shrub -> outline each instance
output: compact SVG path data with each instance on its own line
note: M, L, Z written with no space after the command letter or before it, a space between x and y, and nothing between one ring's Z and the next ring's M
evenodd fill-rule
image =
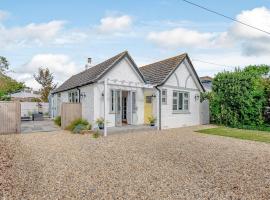
M89 125L88 121L84 119L80 118L78 119L77 119L70 123L71 124L67 126L66 129L67 130L73 131L73 130L76 126L80 124L85 126Z
M79 125L76 125L74 129L72 131L73 133L77 133L77 134L81 133L82 130L86 130L87 126L88 125L81 124L77 124Z
M86 130L91 130L92 129L92 125L89 123L86 127L85 131Z
M56 125L61 126L61 116L57 116L56 118L55 116L54 122Z

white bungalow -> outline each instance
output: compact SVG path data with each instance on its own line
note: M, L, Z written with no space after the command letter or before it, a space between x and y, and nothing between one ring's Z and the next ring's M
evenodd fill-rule
M127 51L125 51L99 64L71 77L53 92L52 99L52 118L60 115L61 102L65 102L82 103L82 116L94 125L96 118L104 117L106 122L105 131L106 134L106 127L133 125L141 125L149 123L148 118L153 115L157 120L156 125L158 129L174 128L185 126L199 125L202 121L202 115L200 109L200 94L204 89L192 64L187 54L184 54L138 68L137 66Z

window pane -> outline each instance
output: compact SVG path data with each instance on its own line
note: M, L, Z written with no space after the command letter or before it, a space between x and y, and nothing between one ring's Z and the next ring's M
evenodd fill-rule
M162 90L162 95L166 95L166 90Z
M188 98L189 94L188 96L188 93L184 93L184 97L187 98Z
M173 92L173 97L177 97L177 92Z
M178 100L178 109L181 110L183 109L183 93L179 93Z
M173 110L177 110L177 105L173 105Z
M184 109L186 110L190 109L188 108L189 102L188 100L184 100Z
M114 101L115 99L114 94L114 90L111 90L111 111L114 111L115 104Z
M166 103L166 98L163 97L162 99L162 103Z

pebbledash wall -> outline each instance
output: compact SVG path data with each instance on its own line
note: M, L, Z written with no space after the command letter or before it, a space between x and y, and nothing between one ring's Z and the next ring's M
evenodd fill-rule
M167 89L167 105L162 105L161 110L161 123L162 129L181 127L185 126L200 125L200 92L198 88L198 81L196 85L196 79L190 69L191 68L186 66L190 64L188 62L184 61L176 70L172 75L160 89ZM181 91L189 93L189 108L188 112L173 112L172 106L173 100L173 91Z

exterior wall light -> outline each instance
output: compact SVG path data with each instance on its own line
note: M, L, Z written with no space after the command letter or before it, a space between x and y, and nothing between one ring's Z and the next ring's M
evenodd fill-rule
M81 99L82 98L86 98L86 94L84 92L80 94Z
M200 97L197 93L195 96L195 101L199 100Z

